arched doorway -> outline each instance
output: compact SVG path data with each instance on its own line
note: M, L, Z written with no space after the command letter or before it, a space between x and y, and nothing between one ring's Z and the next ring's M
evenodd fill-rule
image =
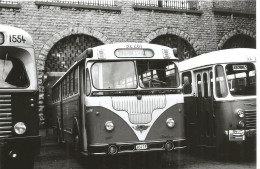
M51 98L52 93L51 88L54 83L66 72L71 65L75 62L78 55L88 48L104 44L101 41L94 37L82 34L72 34L74 35L67 36L58 41L57 43L53 45L53 46L48 53L47 58L45 62L45 65L44 72L46 76L47 77L42 85L44 86L44 104L45 106L43 111L45 118L45 123L47 128L54 126L56 122L55 120L57 115L50 113L50 106L52 102L52 96Z
M228 39L224 44L222 48L222 49L237 48L256 48L256 43L255 39L252 38L252 37L245 35L241 34L237 34L239 35L236 35Z
M178 56L177 56L180 60L180 61L188 59L196 56L196 53L192 46L184 39L180 37L175 35L167 34L168 35L163 35L159 36L151 41L150 43L155 44L157 44L167 46L173 48L177 48L177 50Z
M75 61L76 57L89 47L94 47L100 45L104 44L103 43L97 39L93 37L81 34L77 34L75 35L67 36L59 41L52 47L47 56L47 59L45 63L45 71L48 72L65 72Z

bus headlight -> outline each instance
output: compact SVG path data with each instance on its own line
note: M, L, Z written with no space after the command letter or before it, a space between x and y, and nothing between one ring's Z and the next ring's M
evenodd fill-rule
M239 121L239 125L241 128L245 127L245 122L243 121Z
M239 117L242 118L245 116L244 111L241 109L237 109L236 112Z
M20 134L24 134L26 130L26 126L23 122L19 122L14 125L14 129L15 133Z
M105 127L107 131L112 131L114 129L114 125L112 121L108 121L105 123Z
M173 128L175 125L175 120L174 122L173 118L168 118L166 121L166 123L169 128Z

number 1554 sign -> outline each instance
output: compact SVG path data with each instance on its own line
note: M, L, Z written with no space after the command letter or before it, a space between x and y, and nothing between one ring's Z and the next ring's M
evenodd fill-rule
M10 37L9 35L10 43L25 43L26 41L26 40L23 35L10 35Z

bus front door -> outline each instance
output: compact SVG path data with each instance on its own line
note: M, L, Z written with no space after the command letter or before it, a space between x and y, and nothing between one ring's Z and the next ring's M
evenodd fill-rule
M214 147L216 146L216 142L215 121L215 115L213 109L213 93L212 95L213 87L213 77L211 69L207 69L206 71L206 69L195 72L196 94L195 93L197 107L196 105L198 122L198 126L199 132L198 131L199 137L199 146Z

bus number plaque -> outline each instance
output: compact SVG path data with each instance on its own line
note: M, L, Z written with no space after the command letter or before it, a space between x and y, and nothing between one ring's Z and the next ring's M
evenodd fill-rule
M137 146L136 144L136 149L139 150L143 150L147 149L147 144L138 144Z
M25 40L23 35L10 35L10 42L17 43L24 43L27 41Z

